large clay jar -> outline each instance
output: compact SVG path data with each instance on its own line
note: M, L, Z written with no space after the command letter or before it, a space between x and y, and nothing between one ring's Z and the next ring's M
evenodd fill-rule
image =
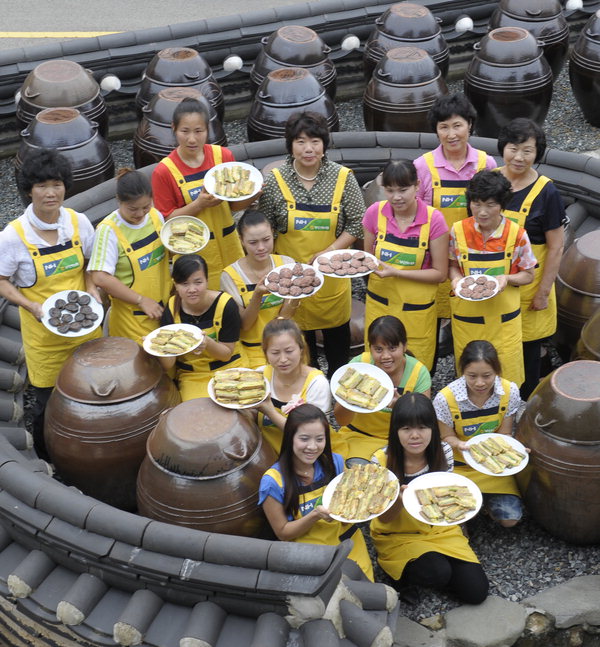
M26 129L21 132L21 144L15 160L16 172L20 169L27 154L31 149L48 148L57 150L70 160L73 173L73 182L66 194L67 198L97 185L114 177L114 162L109 145L98 131L98 125L73 108L49 108L37 113ZM30 198L21 192L24 204L29 204Z
M572 350L578 341L583 326L600 307L600 231L592 231L579 238L567 249L562 258L556 281L557 307L557 315L558 327L556 336L559 344Z
M594 544L600 541L600 362L583 360L565 364L542 380L530 398L518 426L516 437L531 449L529 466L516 477L528 512L551 534L567 541L579 544Z
M147 441L147 453L139 472L137 489L138 509L141 514L164 522L207 531L248 536L260 535L264 525L264 518L258 504L258 490L262 475L277 459L270 444L263 442L259 429L251 418L240 412L220 407L206 397L183 402L163 415Z
M20 90L20 96L16 110L16 120L20 129L25 129L39 111L47 108L66 107L76 108L89 119L97 123L99 132L105 138L108 134L108 121L107 108L99 86L90 72L74 61L59 59L44 62L36 66L27 76Z
M580 338L572 355L572 359L587 359L596 361L600 361L600 308L595 313L585 324L582 329Z
M172 380L164 373L156 358L148 356L134 340L117 337L105 337L86 342L77 349L62 368L46 409L44 432L45 440L52 462L61 478L91 496L125 510L134 510L136 503L135 486L138 469L144 457L146 441L162 412L180 402L180 395Z
M135 167L139 168L156 163L169 154L178 145L172 128L173 114L179 103L186 97L192 97L204 105L208 112L209 116L207 143L216 144L223 146L227 145L227 139L221 122L215 109L201 93L198 89L187 87L172 87L159 91L142 110L143 116L135 132L133 142L133 152Z
M542 45L544 55L552 70L554 78L558 77L564 65L569 50L569 28L559 0L500 0L496 9L490 18L489 25L490 29L501 27L520 27L529 31Z
M583 28L571 51L569 65L569 77L574 96L586 120L593 126L600 126L600 110L598 110L598 104L600 100L600 11L596 11L589 19Z
M328 56L331 50L323 41L315 31L302 25L287 25L276 30L270 36L261 38L262 48L255 60L250 73L251 90L254 94L270 72L280 68L291 67L303 68L312 73L326 90L331 99L335 99L337 74L335 66Z
M322 115L326 118L330 131L339 131L339 119L336 107L334 103L318 80L307 69L290 67L278 69L269 73L257 92L251 106L247 124L247 129L249 141L256 141L280 138L284 136L285 126L288 117L294 113L308 110L316 112Z
M377 64L389 50L399 47L411 46L423 49L428 53L440 69L442 76L446 77L449 67L449 49L441 31L440 20L433 15L429 9L419 4L407 2L402 2L393 5L375 20L375 27L365 43L363 61L364 65L365 81L369 81Z
M399 131L424 132L429 129L427 115L431 107L438 97L449 91L438 67L425 50L414 47L398 47L387 52L377 65L372 77L365 90L363 100L363 115L366 129L372 131Z
M483 136L496 138L501 127L518 117L530 118L542 126L548 111L552 95L552 72L536 39L527 30L517 27L504 27L493 30L474 46L475 54L470 63L464 77L464 92L477 111L476 133Z
M150 62L145 70L141 84L136 96L136 106L139 118L143 116L142 110L156 94L169 87L186 87L198 89L214 108L220 121L223 121L225 104L222 90L212 73L211 68L205 60L196 50L186 47L171 47L159 51Z

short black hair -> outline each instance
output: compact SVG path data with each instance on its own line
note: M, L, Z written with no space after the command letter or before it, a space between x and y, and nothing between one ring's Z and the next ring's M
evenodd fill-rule
M477 112L471 103L463 93L455 93L441 96L437 99L429 111L427 117L431 130L436 132L438 122L449 120L453 115L457 115L465 119L469 124L471 134L473 131L477 116Z
M402 159L395 161L390 161L384 168L382 174L382 186L387 187L397 186L401 188L416 185L418 181L417 172L413 162L409 160Z
M72 185L73 181L71 164L67 157L56 150L42 148L32 150L27 154L17 175L17 185L20 191L28 195L31 193L33 185L51 180L61 180L63 183L67 192Z
M467 184L466 195L467 205L474 201L482 201L493 200L499 204L502 209L506 208L512 196L512 190L510 181L497 171L484 170L475 174L472 179Z
M321 114L311 111L293 113L288 119L285 126L285 138L287 151L291 155L293 141L303 133L312 138L318 138L322 140L324 153L329 146L330 136L329 129L326 118Z
M536 163L540 161L546 149L546 137L544 131L537 123L530 119L520 117L513 120L508 124L501 128L498 135L498 150L501 156L507 144L520 144L531 138L535 139L536 153L534 162Z
M204 258L197 254L184 254L186 255L179 256L173 265L172 272L172 279L175 284L180 284L188 280L190 276L199 270L203 271L206 278L208 279L208 267Z
M118 170L116 178L116 197L121 202L129 202L134 201L142 197L152 197L152 189L150 180L147 175L140 171L125 167Z
M209 109L201 100L191 97L186 97L180 101L180 102L173 112L172 123L173 130L177 128L183 115L193 113L199 114L204 119L206 127L208 128L210 119Z

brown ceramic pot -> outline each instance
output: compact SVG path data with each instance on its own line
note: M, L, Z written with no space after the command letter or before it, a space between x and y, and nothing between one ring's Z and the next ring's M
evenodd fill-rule
M203 57L194 49L186 47L170 47L162 50L155 55L146 68L140 87L136 95L136 105L139 119L143 117L143 108L149 104L150 100L162 90L171 87L186 87L198 89L216 111L219 120L223 121L225 104L222 90L213 75L210 67Z
M258 504L258 493L261 476L276 460L275 453L268 443L264 443L258 428L251 418L240 412L220 407L207 398L200 398L181 403L163 415L148 439L146 456L139 471L137 488L138 508L141 514L164 522L207 531L256 537L264 527L264 518Z
M20 90L20 97L16 111L17 123L20 129L24 129L40 111L46 108L71 107L77 109L89 119L97 123L99 132L105 138L108 134L108 121L107 108L99 86L90 71L73 61L58 59L38 64L27 76Z
M214 108L202 94L197 89L188 87L173 87L160 90L142 110L144 115L135 132L133 142L133 152L135 167L139 168L156 163L169 154L178 145L171 125L174 111L184 97L191 97L196 99L205 106L209 114L208 134L207 143L215 144L223 146L227 145L227 139L221 122Z
M134 340L117 337L108 337L85 342L73 354L62 368L46 409L44 432L46 446L58 473L66 482L79 488L86 494L125 510L134 510L136 503L135 486L138 469L144 457L146 441L162 412L180 402L180 395L172 380L165 375L156 359L146 354Z
M569 65L569 77L574 96L586 119L592 126L600 126L600 112L597 107L600 99L600 16L597 11L589 19L580 34L571 51Z
M261 42L263 47L256 58L250 73L251 90L254 94L259 88L269 73L277 69L288 67L304 68L317 78L332 100L335 99L337 74L335 66L328 56L331 50L323 41L315 31L302 25L287 25L278 29L269 36L263 38Z
M424 132L429 129L427 115L431 107L438 97L449 91L438 67L425 50L414 47L398 47L387 52L377 65L371 79L365 90L363 98L363 111L366 130L375 131L399 131Z
M402 2L393 5L375 20L375 27L365 43L363 60L365 80L369 81L377 64L389 50L399 47L417 47L426 51L437 65L443 77L447 75L449 67L449 48L441 32L440 21L433 15L429 9L419 4L407 2Z
M600 309L598 309L592 317L585 324L582 329L580 338L572 355L572 360L587 359L596 361L600 361Z
M581 544L592 544L600 542L600 423L600 362L583 360L565 364L542 380L530 398L518 426L516 437L531 449L529 466L516 477L527 508L534 519L553 535L570 542Z
M501 127L518 117L527 117L542 125L548 111L552 95L552 72L536 39L527 30L517 27L502 27L491 31L481 42L475 45L475 54L470 63L464 77L464 92L477 111L476 133L483 136L496 138Z

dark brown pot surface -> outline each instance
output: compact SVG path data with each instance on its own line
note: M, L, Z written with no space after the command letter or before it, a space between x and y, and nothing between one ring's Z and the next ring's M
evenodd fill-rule
M596 11L590 18L582 30L571 51L569 65L569 77L574 96L583 113L586 120L593 126L600 126L600 112L597 107L600 99L600 17Z

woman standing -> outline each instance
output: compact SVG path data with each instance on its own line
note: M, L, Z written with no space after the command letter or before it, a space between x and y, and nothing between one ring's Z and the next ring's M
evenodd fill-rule
M42 314L42 305L47 298L62 290L86 290L100 303L100 298L90 275L86 270L86 263L92 250L94 230L87 216L63 207L65 195L72 182L72 170L68 159L54 150L38 149L31 152L24 160L17 179L19 188L32 199L22 216L11 222L0 234L0 295L20 307L21 330L29 380L34 391L33 418L34 447L40 457L47 458L43 435L44 410L61 367L74 350L85 341L101 336L100 328L85 336L71 337L61 336L48 330L40 321Z
M408 342L413 353L431 372L435 351L437 316L435 301L438 285L446 279L448 264L448 228L441 213L432 207L428 207L417 195L419 184L415 167L409 160L390 161L382 172L382 184L387 200L373 204L366 211L363 220L365 250L374 253L383 267L369 275L366 301L365 328L380 315L395 313L401 313L408 335Z
M169 296L170 281L168 257L160 239L160 232L163 222L162 216L152 205L152 191L149 179L141 172L125 168L118 172L116 191L118 209L104 219L97 227L91 259L88 267L95 283L111 296L111 307L109 321L109 335L127 337L141 343L143 337L158 327L160 318Z
M521 387L521 397L526 400L538 384L540 377L541 349L542 341L555 333L557 324L557 310L554 284L562 256L564 241L565 208L560 195L550 178L539 174L532 166L539 162L546 150L546 139L543 130L532 119L518 118L501 129L498 138L498 149L506 164L498 170L511 182L513 196L502 214L526 229L538 264L534 267L535 274L533 282L520 288L522 320L525 381Z
M352 539L354 545L348 557L358 563L367 577L373 581L373 569L361 529L351 524L344 524L331 518L327 509L319 502L327 484L345 469L342 457L332 453L329 436L329 425L325 414L318 408L309 404L302 404L291 411L285 423L280 459L264 475L260 483L259 501L276 536L281 540L335 546L345 539Z
M276 252L290 256L303 263L310 263L322 252L349 248L362 234L361 219L365 209L363 197L353 172L327 159L326 152L329 142L329 130L324 116L308 111L291 115L286 124L285 135L288 157L281 169L275 169L267 176L260 200L259 207L271 221L278 234L275 245ZM317 365L316 331L323 330L324 350L328 365L328 377L349 359L350 336L351 294L350 281L326 277L323 287L313 296L302 301L295 318L306 335L313 366Z

